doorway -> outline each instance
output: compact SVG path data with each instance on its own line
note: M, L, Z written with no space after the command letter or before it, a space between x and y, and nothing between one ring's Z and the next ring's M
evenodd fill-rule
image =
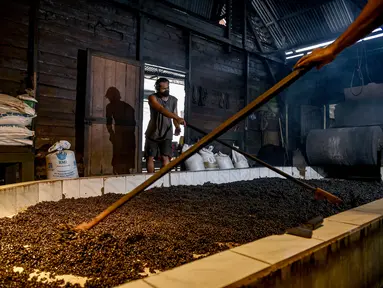
M140 117L140 90L141 68L140 64L136 61L123 58L119 58L109 55L92 51L88 51L88 69L87 90L85 108L85 139L84 152L85 176L110 175L120 175L134 173L140 171L141 161L139 161L140 144L139 137L141 130L139 123Z
M169 79L170 94L178 99L178 106L177 104L178 115L182 118L184 118L185 104L185 72L159 66L149 64L145 64L144 83L144 92L142 112L143 117L142 126L142 142L141 149L144 156L145 138L145 132L149 122L150 118L150 110L148 102L148 98L151 94L155 93L155 84L156 80L162 77ZM181 137L184 136L184 129L185 128L181 127L181 132L179 136L173 135L173 147L177 147ZM146 161L143 156L142 163L142 170L146 173ZM155 168L157 171L160 167L160 162L156 160L155 164ZM173 157L177 156L177 151L173 150Z

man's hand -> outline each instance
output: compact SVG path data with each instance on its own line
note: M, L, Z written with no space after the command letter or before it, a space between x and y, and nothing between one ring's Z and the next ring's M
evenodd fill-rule
M176 127L174 135L177 136L179 136L181 132L181 128L180 127Z
M181 125L187 126L186 125L186 123L184 119L179 117L177 117L176 119L175 117L175 122L176 120L178 124Z
M319 69L326 65L334 60L336 56L334 52L334 50L331 46L327 46L329 47L314 49L312 53L303 57L298 61L294 67L294 69L296 69L314 65Z

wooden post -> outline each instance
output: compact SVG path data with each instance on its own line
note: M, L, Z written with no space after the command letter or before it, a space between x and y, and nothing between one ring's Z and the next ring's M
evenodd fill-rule
M231 41L232 15L232 0L226 0L226 36L229 41ZM229 44L225 47L227 47L227 52L231 53L231 45Z
M244 72L245 80L245 89L244 106L247 106L249 102L249 66L250 60L249 53L247 52L245 52L245 63L244 67L245 73ZM244 133L243 150L246 152L248 152L247 146L248 134L248 123L249 125L248 117L246 117L244 123Z
M137 152L138 150L138 155L136 155L137 159L137 173L142 173L142 159L143 155L142 147L142 143L144 140L142 136L142 132L145 127L142 127L143 121L143 113L144 91L144 82L145 64L143 60L144 24L144 17L141 13L137 13L137 24L136 47L136 60L140 62L141 66L140 71L140 78L139 87L140 85L139 94L139 113L137 113L138 117L137 121L138 125L138 147ZM140 5L142 1L140 0Z
M185 37L186 53L186 63L187 74L185 80L185 115L184 115L186 122L190 121L191 116L192 98L192 92L193 94L192 87L192 77L191 73L192 65L192 55L191 57L192 49L192 34L189 30L188 32L184 33ZM184 141L186 143L190 142L191 135L190 134L190 130L185 128Z
M247 1L249 0L243 0L243 34L242 41L243 49L246 51L247 46L246 48L247 31Z
M28 62L26 87L32 89L36 100L39 101L38 80L38 61L39 37L38 20L38 16L40 4L40 0L31 1L30 11L29 15L28 46L27 58ZM34 152L36 139L36 135L33 139L32 151L34 155ZM36 117L32 122L32 130L35 131L36 123ZM36 102L35 109L38 114L39 103ZM33 167L30 169L34 169Z

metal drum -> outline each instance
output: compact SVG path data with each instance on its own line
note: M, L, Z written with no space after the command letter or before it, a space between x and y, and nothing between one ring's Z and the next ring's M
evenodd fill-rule
M306 147L306 152L309 163L309 165L315 166L336 165L348 166L365 165L378 165L378 152L380 149L380 145L382 138L382 129L378 126L371 126L369 127L362 127L340 128L321 130L311 130L307 136Z

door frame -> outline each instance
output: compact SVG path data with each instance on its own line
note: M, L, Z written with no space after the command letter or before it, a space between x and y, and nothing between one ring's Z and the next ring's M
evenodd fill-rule
M141 126L143 115L143 95L144 77L144 73L143 64L133 58L123 57L113 55L108 53L95 50L91 49L87 49L87 74L86 85L85 102L84 125L84 176L89 178L89 160L90 162L88 146L89 138L89 128L91 121L91 92L91 88L92 56L94 56L125 63L127 64L136 66L140 68L140 72L138 88L139 92L138 99L138 106L139 112L135 113L136 121L136 125L138 132L138 147L136 155L136 165L137 173L142 173L142 153L141 149L142 143L142 124Z

